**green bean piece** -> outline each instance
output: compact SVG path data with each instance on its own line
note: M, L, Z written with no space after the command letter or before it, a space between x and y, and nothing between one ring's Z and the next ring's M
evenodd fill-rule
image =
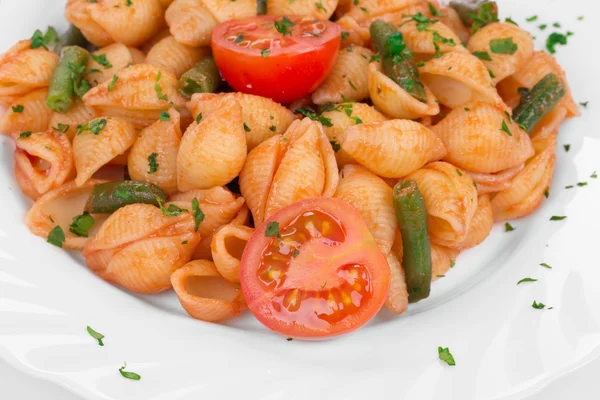
M519 124L529 133L544 116L549 113L566 94L566 89L562 80L553 73L549 73L543 78L529 91L522 91L522 97L520 103L513 113L513 120Z
M122 207L133 204L150 204L159 207L159 202L166 202L167 198L166 194L157 186L151 183L139 181L118 181L114 182L104 183L95 185L93 190L85 206L84 210L90 213L109 214L114 212Z
M68 111L72 104L76 91L80 87L83 73L86 67L89 54L85 49L77 46L64 47L59 63L54 71L50 81L48 94L46 102L47 106L52 110L61 113Z
M370 29L371 38L381 58L385 74L413 97L422 102L427 102L427 98L424 86L420 79L419 73L413 61L413 55L407 47L402 35L393 24L390 24L380 20L376 20L371 24Z
M257 0L257 15L266 15L267 13L267 0Z
M59 55L64 47L73 46L79 46L91 52L93 45L89 42L87 40L79 29L73 25L70 25L69 29L62 35L60 37L58 43L55 48L55 50Z
M454 0L450 2L450 7L452 8L458 13L461 20L467 27L471 27L474 33L481 28L490 23L498 21L498 7L495 1L482 0L456 1Z
M215 93L221 83L220 74L214 59L212 55L207 55L191 69L183 74L180 79L178 84L180 92L187 98L191 97L194 93Z
M415 302L429 297L432 274L431 248L428 232L427 212L423 198L414 179L400 181L394 188L393 193L394 206L399 225L403 246L403 257L402 264L404 268L407 287L409 295L409 302Z

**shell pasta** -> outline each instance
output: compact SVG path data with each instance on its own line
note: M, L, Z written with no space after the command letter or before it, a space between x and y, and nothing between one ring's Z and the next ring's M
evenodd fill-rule
M460 5L428 0L96 0L67 0L65 17L72 25L67 36L49 28L15 44L0 56L0 131L13 146L15 181L32 205L24 219L31 233L60 248L81 252L90 272L133 293L152 294L169 290L192 319L220 323L248 311L271 330L291 338L316 339L347 333L364 325L385 305L387 316L399 315L441 287L435 281L451 275L457 258L497 234L494 223L529 216L547 200L555 167L557 139L562 122L579 114L564 71L552 54L535 50L531 33L513 23L501 22L493 5L486 15L465 14Z

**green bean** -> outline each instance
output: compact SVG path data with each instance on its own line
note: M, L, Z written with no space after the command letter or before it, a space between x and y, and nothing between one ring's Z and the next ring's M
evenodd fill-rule
M370 29L371 38L381 58L385 74L416 99L422 102L426 102L427 98L424 86L421 81L419 75L418 70L413 62L413 55L407 47L402 35L393 25L380 20L376 20L371 24Z
M64 47L71 46L79 46L89 51L91 51L94 46L86 39L78 28L71 24L69 28L63 35L61 35L57 44L55 50L59 55Z
M77 46L64 47L59 63L51 76L46 104L51 110L62 113L66 112L71 106L75 95L81 83L83 73L86 67L89 54L85 49Z
M474 32L490 23L498 21L498 7L495 1L484 0L459 1L450 1L450 7L452 8L458 13L461 20L467 27L472 27L473 31Z
M257 0L257 15L266 15L267 13L267 0Z
M429 297L432 274L431 250L428 232L427 213L423 198L414 179L399 182L394 188L393 193L394 206L399 225L403 246L403 258L402 262L405 272L406 282L409 295L409 302L415 302Z
M513 119L519 124L529 133L542 118L552 110L561 99L565 96L566 92L565 86L562 80L553 73L549 73L543 78L529 91L525 91L522 95L521 101L513 113Z
M220 74L214 59L212 55L207 55L191 69L183 74L180 79L178 84L180 92L186 97L190 97L195 93L215 93L221 83Z
M84 210L90 213L98 213L102 214L113 213L118 209L127 205L136 204L151 204L158 207L161 202L165 202L167 198L166 194L157 186L151 183L139 181L118 181L95 185L93 190L85 206Z

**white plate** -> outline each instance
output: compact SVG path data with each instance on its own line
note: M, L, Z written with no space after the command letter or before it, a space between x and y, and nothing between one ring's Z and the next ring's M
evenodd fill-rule
M95 277L77 258L30 234L21 221L29 205L12 178L12 143L5 137L0 138L0 331L0 356L26 372L70 388L87 399L219 399L223 398L278 399L521 399L569 371L581 367L600 354L600 270L595 252L599 245L596 230L600 223L600 181L589 177L600 165L599 117L593 111L600 104L599 63L595 48L598 3L587 0L500 0L502 17L510 16L537 35L540 48L556 21L562 24L561 32L572 31L568 46L558 48L558 60L566 69L576 101L590 101L581 118L567 122L562 128L557 149L558 158L550 197L533 216L513 223L517 230L507 234L499 224L482 246L460 255L452 272L433 285L433 297L414 306L398 319L383 311L370 325L353 334L325 342L288 341L267 331L249 315L222 326L188 319L171 293L155 296L134 296ZM50 23L63 30L66 25L62 17L64 1L6 0L0 2L0 51ZM458 365L451 368L437 359L437 346L450 347ZM129 369L143 375L140 383L123 379L117 371L125 360ZM99 347L85 331L87 324L105 335L105 347ZM537 310L530 307L534 300L555 307L551 310ZM535 283L515 285L524 276L540 279ZM590 185L567 190L564 186L587 180ZM566 221L549 222L551 215L568 215ZM535 23L523 22L530 15L540 16ZM543 33L536 28L541 22L550 25ZM551 270L539 266L542 261L553 266ZM565 143L572 145L568 153L562 148Z

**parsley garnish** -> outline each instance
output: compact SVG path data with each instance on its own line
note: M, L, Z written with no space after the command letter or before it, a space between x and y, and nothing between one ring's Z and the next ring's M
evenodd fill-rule
M138 374L133 372L129 372L125 371L125 369L127 366L126 361L124 364L119 370L122 376L128 379L135 380L140 380L141 378L142 377Z
M537 27L541 30L545 30L547 28L547 24L542 24Z
M443 17L444 15L443 13L439 12L431 2L428 2L428 5L430 13L434 16Z
M491 39L489 43L491 52L497 54L507 54L512 55L518 50L518 44L514 43L512 37L508 38L496 39Z
M505 232L509 232L515 230L515 229L511 224L507 222L506 224L505 222Z
M17 106L12 106L12 111L16 113L22 113L24 109L24 106L22 105L15 105Z
M251 130L248 125L244 122L243 125L243 129L244 127L245 132L250 132Z
M570 189L574 187L573 185L569 185L564 187L566 188L564 189Z
M156 160L156 159L158 155L155 151L149 155L147 159L148 159L149 167L148 174L153 174L157 172L159 165Z
M595 170L590 177L591 178L595 179L597 178L597 174Z
M537 20L539 18L537 17L539 16L535 15L533 16L532 16L526 19L527 22L532 22Z
M584 16L580 16L576 19L580 21L584 20Z
M451 259L450 262L450 266L452 269L455 265L455 261Z
M69 231L74 234L80 237L88 237L88 232L93 226L95 222L93 217L87 212L86 212L73 218L73 222L69 227Z
M484 3L478 8L477 14L469 13L468 17L474 21L472 25L472 34L476 33L480 28L492 22L498 21L497 8L494 2L490 2L488 3Z
M564 35L560 33L554 32L547 38L546 43L546 47L550 54L555 54L556 52L555 47L558 45L566 45L567 43L567 36Z
M270 50L268 49L262 49L261 52L261 57L265 58L270 54Z
M291 35L291 31L289 28L293 27L294 23L285 16L280 20L276 20L274 23L276 30L284 36L289 35Z
M200 223L204 220L205 216L199 206L199 202L197 198L192 199L192 206L193 216L195 223L194 231L197 232L199 227Z
M240 43L244 40L244 36L243 34L239 34L234 41L235 44Z
M318 121L324 126L327 127L332 127L333 125L331 121L332 120L328 118L318 114L312 110L307 108L299 108L294 110L294 113L300 114L311 119L311 120Z
M549 269L552 269L552 267L546 263L543 263L539 264L539 265Z
M518 25L512 18L508 17L506 19L505 17L505 22L510 23L514 25L518 26Z
M196 123L200 123L203 117L202 113L199 113L196 118L196 120L195 118Z
M36 30L31 38L31 44L30 49L36 49L41 47L47 50L51 47L54 47L58 42L58 35L56 31L53 27L48 27L46 32L44 35L40 30Z
M187 209L183 209L173 204L171 204L166 208L164 207L162 202L160 198L156 197L160 209L163 214L170 217L174 217L178 216L182 213L184 212L188 212L188 210Z
M585 108L587 108L587 107L589 103L589 101L585 101L587 102L581 102L578 104Z
M327 282L326 280L323 284L322 286L321 284L321 289L324 289L326 286Z
M488 69L488 72L491 78L494 79L496 77L494 73L491 69Z
M108 91L109 91L113 90L119 78L117 75L113 75L112 81L109 83L108 87Z
M276 236L277 238L281 238L280 231L280 227L279 222L273 221L274 222L269 222L266 227L265 233L265 237L271 237Z
M104 337L105 336L97 332L89 326L87 326L87 331L92 337L98 341L98 345L100 346L104 346L102 340Z
M321 0L320 1L315 3L315 4L318 10L319 9L320 9L324 11L325 12L327 12L326 8L323 5Z
M107 59L106 55L104 54L98 55L90 54L90 57L95 61L106 69L109 69L113 67L113 66Z
M446 348L438 347L438 353L439 359L445 362L450 366L456 366L455 361L453 355L450 353L449 348Z
M349 32L343 31L341 33L341 39L342 41L347 39L350 34Z
M132 0L126 0L126 6L128 6L128 7L132 5Z
M107 122L108 121L104 118L100 119L97 119L83 125L78 125L76 131L77 134L81 134L85 131L90 130L94 135L98 135L102 129L106 126Z
M160 121L169 121L170 119L170 114L166 111L161 111L160 114L160 118L159 116Z
M505 132L508 136L512 136L512 134L509 129L507 125L505 120L503 118L502 123L502 125L500 130Z
M581 187L586 186L589 184L586 182L580 182L576 184L578 185L577 186Z
M335 140L331 140L330 143L335 153L336 151L336 153L341 149L341 145Z
M484 51L483 52L477 51L473 52L473 56L474 55L481 60L490 61L492 61L492 59L489 53Z
M65 235L63 229L59 226L57 225L50 231L47 238L47 242L56 246L60 248L62 248L65 240Z
M546 188L544 192L545 197L548 198L549 196L549 188Z
M532 306L533 308L538 309L544 309L546 306L542 303L537 303L534 299Z
M567 218L566 216L552 216L550 219L550 221L559 221L563 220Z
M163 94L163 92L162 88L159 83L160 80L162 76L162 72L160 70L157 75L155 86L155 91L157 95L159 100L163 100L168 101L168 96Z
M25 131L27 132L22 132L18 137L17 139L23 139L28 137L31 136L32 132L30 131Z
M188 240L185 240L180 243L183 245L184 245L188 244Z
M561 26L559 22L555 22L554 24L553 22L553 26L556 28L561 28Z
M566 152L568 152L570 149L570 144L566 144L563 146Z
M57 127L53 127L52 129L65 133L69 130L70 126L71 125L66 124L58 123Z
M522 284L520 283L532 282L536 282L537 280L537 279L526 277L528 278L524 278L519 281L518 281L517 285Z
M292 255L293 257L297 257L299 255L299 251L298 249L294 249Z

